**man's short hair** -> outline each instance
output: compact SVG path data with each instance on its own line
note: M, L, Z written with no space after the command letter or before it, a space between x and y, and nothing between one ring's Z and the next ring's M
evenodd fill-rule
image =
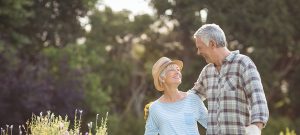
M196 32L195 31L194 38L201 38L203 41L207 46L209 45L209 41L214 40L216 43L218 48L219 47L227 47L227 43L225 34L223 30L218 26L220 25L212 24L204 24L206 25L202 25Z

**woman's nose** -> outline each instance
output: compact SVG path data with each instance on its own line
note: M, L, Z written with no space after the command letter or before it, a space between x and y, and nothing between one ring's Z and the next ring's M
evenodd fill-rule
M178 70L176 70L176 74L182 75L180 74L182 73Z

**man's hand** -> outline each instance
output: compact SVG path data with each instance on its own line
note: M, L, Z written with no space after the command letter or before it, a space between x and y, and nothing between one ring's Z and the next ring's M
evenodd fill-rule
M257 126L261 131L264 125L263 123L259 122L254 122L253 124Z
M252 124L247 127L246 128L246 135L261 135L261 129L257 126L255 125L257 124Z

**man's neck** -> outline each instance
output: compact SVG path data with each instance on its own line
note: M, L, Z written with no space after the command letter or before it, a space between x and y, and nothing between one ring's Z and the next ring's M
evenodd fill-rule
M225 47L223 48L218 48L216 55L216 62L215 60L214 64L218 70L219 72L220 70L222 65L225 58L230 55L231 52Z

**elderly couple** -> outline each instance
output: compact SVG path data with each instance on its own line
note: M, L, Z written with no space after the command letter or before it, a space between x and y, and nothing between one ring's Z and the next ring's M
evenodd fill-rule
M205 128L208 135L260 135L262 128L266 125L269 115L267 103L260 76L254 63L249 57L241 54L237 51L229 51L227 47L227 43L225 35L222 29L217 24L205 24L195 32L194 37L197 50L197 54L203 56L208 64L202 70L193 88L186 92L178 90L182 78L181 71L183 67L183 62L178 60L171 60L166 57L162 57L153 65L152 72L155 87L158 91L162 91L163 94L149 106L145 130L145 135L199 135L197 121ZM208 99L208 112L202 101Z

